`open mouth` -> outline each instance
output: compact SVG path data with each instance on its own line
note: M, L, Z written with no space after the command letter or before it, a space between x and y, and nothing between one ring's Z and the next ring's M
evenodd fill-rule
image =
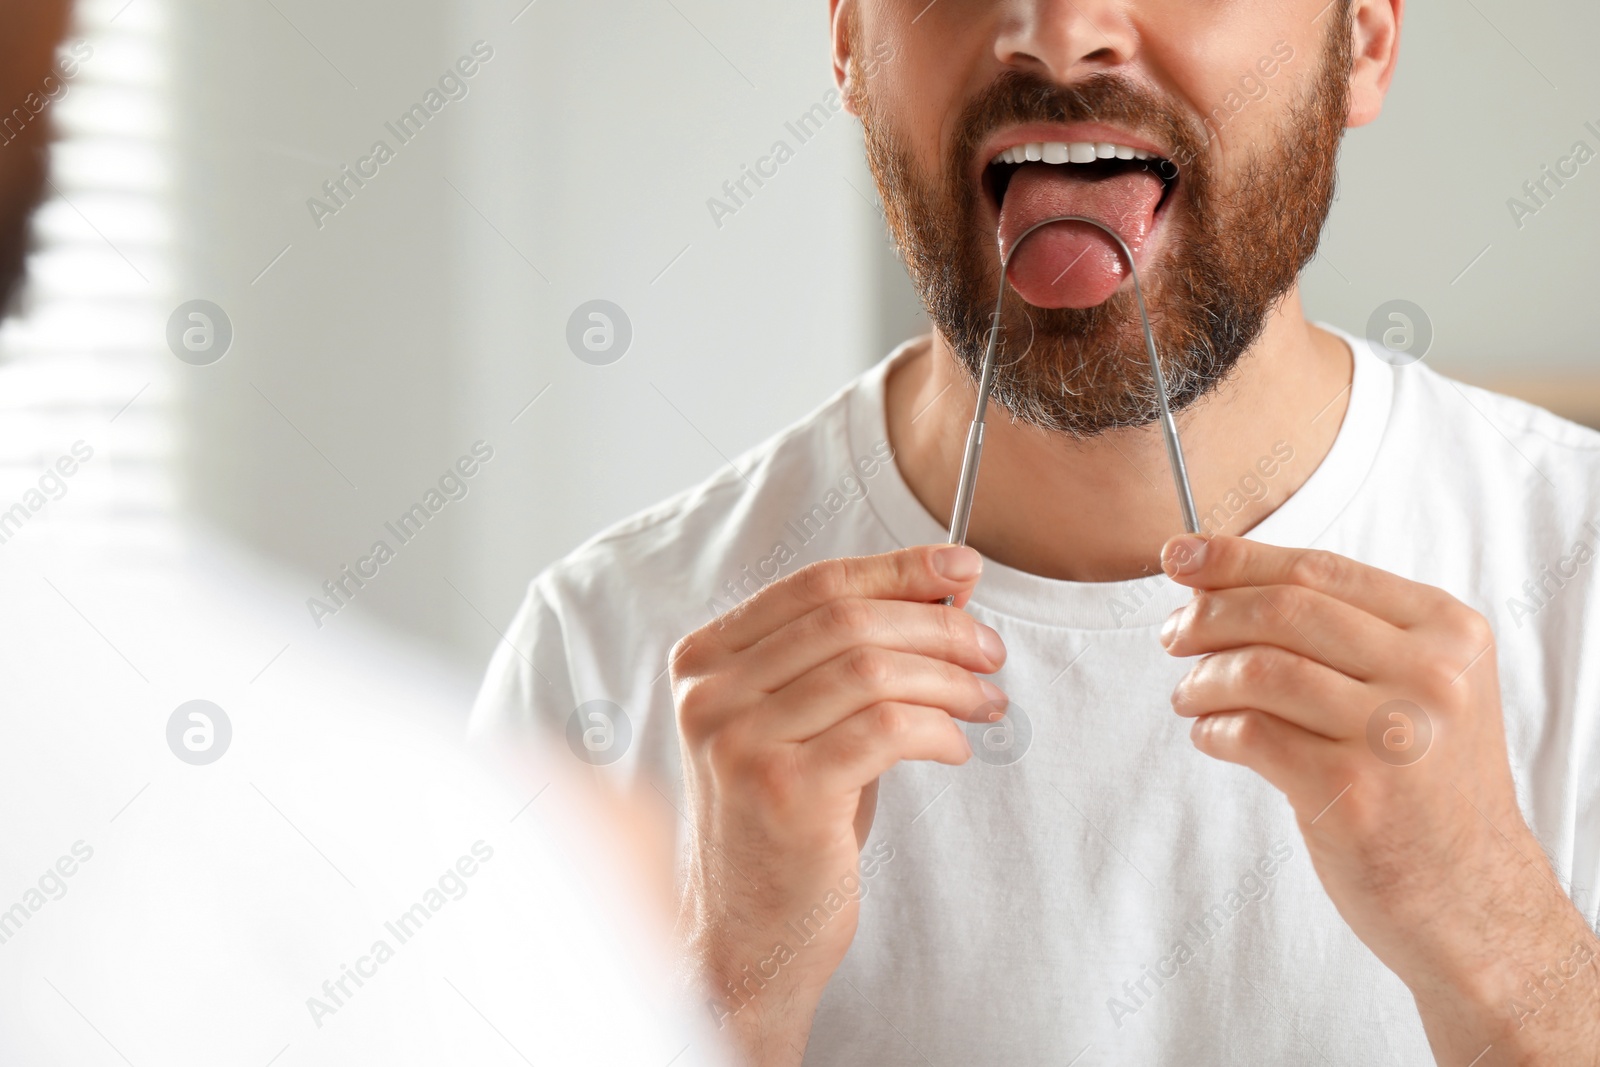
M1028 302L1041 307L1092 308L1110 297L1128 274L1127 260L1115 243L1098 227L1077 223L1057 223L1036 231L1019 249L1017 242L1042 220L1061 215L1076 215L1092 219L1116 233L1138 261L1181 179L1179 168L1167 158L1145 149L1113 143L1044 141L1016 145L1000 151L985 168L981 184L998 214L1000 253L1011 258L1008 273L1013 286Z

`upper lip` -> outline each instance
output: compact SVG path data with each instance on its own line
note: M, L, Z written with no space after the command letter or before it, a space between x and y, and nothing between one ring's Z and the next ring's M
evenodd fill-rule
M974 160L975 180L981 181L984 170L999 153L1018 145L1037 142L1075 142L1112 143L1150 152L1170 161L1170 151L1151 140L1125 129L1102 123L1032 123L1007 127L993 133L983 144Z

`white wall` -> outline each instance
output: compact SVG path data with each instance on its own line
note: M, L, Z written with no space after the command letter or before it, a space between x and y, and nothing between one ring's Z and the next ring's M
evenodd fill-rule
M1436 0L1409 4L1401 60L1384 116L1373 126L1348 135L1342 158L1341 195L1323 246L1324 258L1307 275L1310 312L1360 333L1374 309L1391 298L1410 299L1429 312L1437 337L1429 362L1448 373L1494 378L1592 365L1600 314L1592 295L1600 260L1600 159L1592 163L1519 231L1505 203L1546 164L1555 165L1579 138L1600 153L1600 135L1583 128L1588 120L1600 131L1600 69L1593 63L1592 46L1600 37L1600 7L1572 0ZM1490 250L1465 275L1460 274L1487 246Z
M636 0L598 5L536 4L509 27L504 12L521 7L496 1L465 4L457 36L489 34L500 50L494 81L470 114L462 145L461 188L545 277L545 282L479 216L452 204L461 368L470 375L456 434L492 433L505 454L463 548L471 595L493 619L507 618L525 583L541 565L609 523L709 474L821 401L876 356L873 211L849 185L872 195L853 120L840 111L804 146L784 126L831 90L825 4L752 5L719 0ZM576 306L597 298L621 305L634 326L633 347L612 366L588 366L567 348L566 323ZM782 138L796 154L719 228L705 202ZM550 390L512 427L508 420L547 384Z
M225 5L188 1L177 10L184 81L183 244L189 291L222 304L236 323L235 349L216 366L185 370L189 498L211 521L306 571L306 593L357 557L477 439L497 449L462 503L452 504L356 597L357 607L375 610L481 664L534 572L600 527L697 480L819 402L876 354L872 210L847 183L871 193L849 117L838 115L736 216L715 227L704 201L785 133L783 125L831 88L821 5L769 10L735 4L646 1L602 6L509 3L386 3ZM304 203L344 163L354 163L396 117L480 39L495 53L454 102L319 231ZM602 368L580 362L566 347L566 321L577 304L600 296L618 302L631 318L636 340L623 360ZM549 391L513 425L510 419L545 386ZM290 251L259 280L252 280L287 245Z

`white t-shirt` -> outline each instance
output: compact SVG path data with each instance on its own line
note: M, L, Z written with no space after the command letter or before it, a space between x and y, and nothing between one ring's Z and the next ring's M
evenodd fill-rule
M1002 634L1010 655L995 680L1012 698L1013 733L970 727L976 757L963 767L903 763L882 778L858 935L817 1012L807 1064L1416 1064L1433 1062L1410 992L1346 927L1318 883L1287 801L1254 773L1198 754L1168 698L1190 663L1167 656L1156 639L1162 620L1191 594L1163 576L1097 585L1046 579L990 561L967 611ZM1356 355L1348 411L1330 452L1300 490L1248 534L1259 542L1323 548L1453 593L1495 625L1511 763L1524 813L1592 926L1600 867L1600 656L1584 657L1585 629L1600 608L1594 552L1600 539L1600 436L1526 404L1450 381L1422 365L1390 366L1360 339L1341 333ZM702 484L604 532L538 577L493 663L474 713L474 731L564 732L581 702L609 699L628 716L628 750L610 773L648 779L681 806L682 773L665 661L673 642L770 580L820 558L879 553L947 537L903 482L886 443L884 380L904 346L801 421ZM1233 513L1279 471L1271 455L1216 506Z

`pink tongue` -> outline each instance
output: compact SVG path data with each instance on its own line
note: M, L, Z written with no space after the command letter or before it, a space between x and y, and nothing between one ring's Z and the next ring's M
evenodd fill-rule
M1149 234L1164 187L1158 177L1148 170L1128 170L1103 177L1086 177L1079 166L1036 163L1022 165L1007 185L1000 217L1000 248L1002 256L1008 254L1020 236L1038 222L1055 215L1080 215L1100 221L1118 234L1137 257ZM1100 229L1083 223L1058 223L1041 228L1026 239L1010 263L1010 283L1028 303L1045 308L1089 308L1106 301L1118 287L1128 270L1125 258L1112 240Z

